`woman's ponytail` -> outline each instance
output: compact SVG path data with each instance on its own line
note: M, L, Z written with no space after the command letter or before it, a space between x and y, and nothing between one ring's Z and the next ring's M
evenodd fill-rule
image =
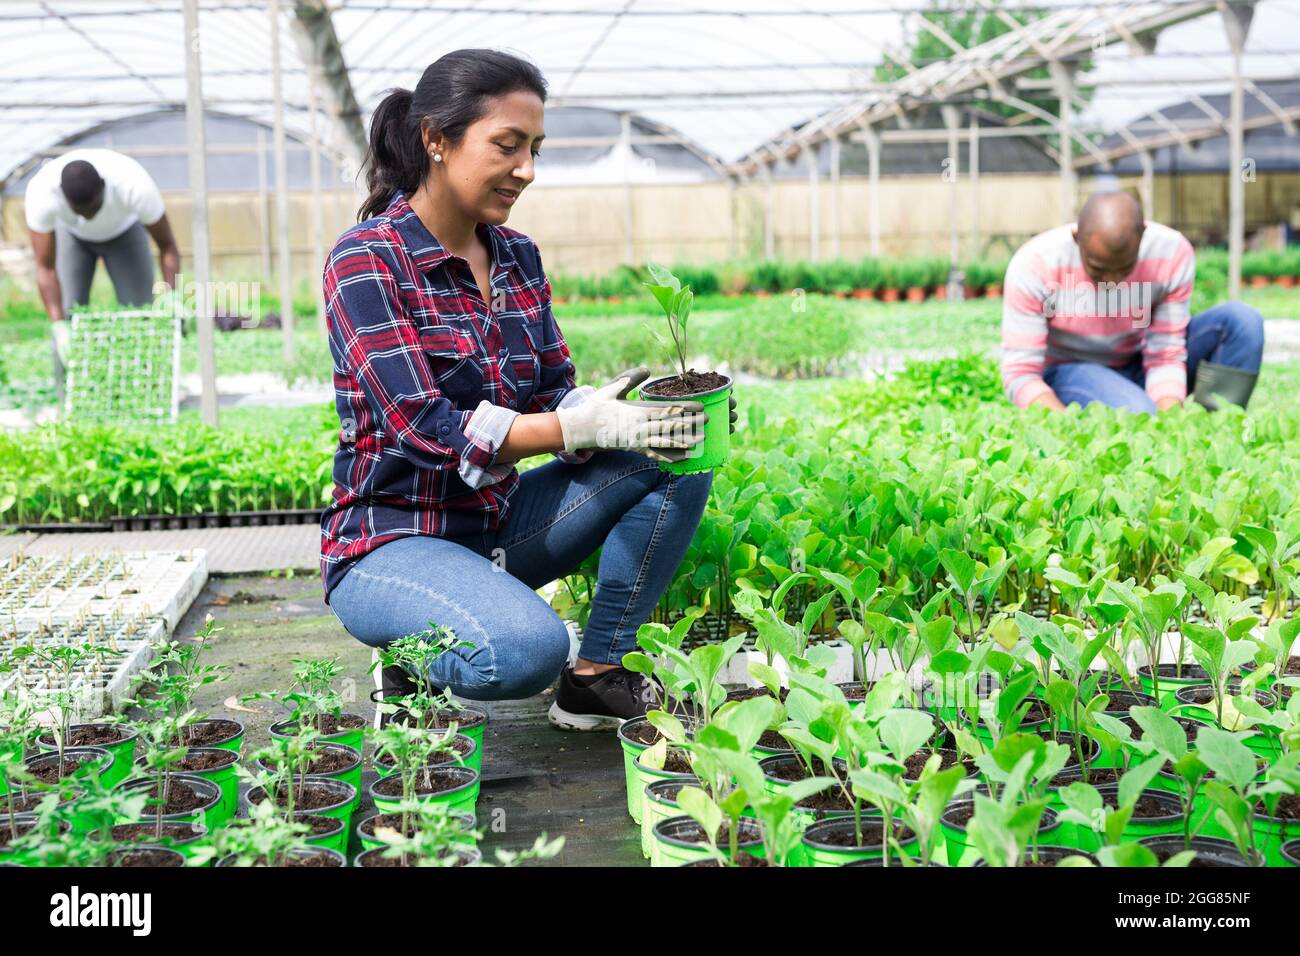
M359 212L359 221L382 214L398 190L409 196L420 187L429 171L430 158L425 149L422 131L439 132L448 145L459 144L468 126L488 112L488 98L528 89L546 101L546 81L536 66L512 54L486 49L466 49L449 52L426 68L414 90L393 89L383 99L372 115L365 164L368 195Z
M359 221L381 214L399 189L408 194L417 189L427 170L428 158L424 151L419 126L410 122L413 91L398 88L390 91L381 102L372 116L365 167L368 196L359 211Z

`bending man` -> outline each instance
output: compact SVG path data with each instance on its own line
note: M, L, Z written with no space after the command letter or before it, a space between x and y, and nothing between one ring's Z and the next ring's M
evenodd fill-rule
M1058 410L1073 402L1085 406L1095 401L1118 408L1151 413L1182 403L1188 395L1212 409L1220 398L1245 406L1254 387L1263 355L1263 320L1256 309L1231 301L1189 318L1194 281L1194 250L1178 231L1157 223L1144 223L1140 206L1130 194L1117 192L1094 195L1084 204L1076 225L1064 225L1037 235L1018 250L1007 269L1002 330L1002 378L1008 397L1019 406L1042 405Z

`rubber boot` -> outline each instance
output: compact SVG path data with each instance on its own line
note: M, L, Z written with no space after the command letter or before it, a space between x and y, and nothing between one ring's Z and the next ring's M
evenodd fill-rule
M1202 360L1197 367L1193 398L1210 411L1218 410L1224 402L1242 407L1246 406L1252 394L1258 378L1258 373Z

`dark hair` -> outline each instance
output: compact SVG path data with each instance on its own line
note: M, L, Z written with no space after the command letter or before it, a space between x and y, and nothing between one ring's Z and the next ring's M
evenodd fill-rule
M75 160L67 163L61 171L61 188L68 202L74 206L84 206L98 197L104 186L104 181L92 164L83 160Z
M389 91L372 115L365 166L368 195L358 214L360 221L382 213L398 190L412 194L427 176L430 160L423 144L422 129L438 132L452 145L460 142L468 126L487 113L487 99L521 90L532 90L545 102L548 86L538 67L514 55L489 49L463 49L446 54L426 68L414 90L396 89Z

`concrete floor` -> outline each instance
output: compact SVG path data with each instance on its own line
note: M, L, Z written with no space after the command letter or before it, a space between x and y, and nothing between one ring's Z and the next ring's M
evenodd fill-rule
M490 861L493 847L516 848L530 846L539 833L566 836L565 850L550 865L643 865L638 833L626 810L621 751L613 732L582 734L558 731L546 719L550 690L528 700L487 704L489 719L484 738L483 783L478 805L479 824L488 830L481 847ZM223 629L210 643L206 662L230 666L230 680L204 688L194 703L205 715L236 717L247 726L245 753L269 742L267 726L285 716L272 702L239 703L241 695L284 688L290 679L293 658L336 657L345 676L344 693L355 701L354 711L372 718L370 650L349 636L322 600L319 575L274 576L262 574L212 577L176 629L176 640L190 639L210 612ZM362 816L372 808L363 796ZM368 770L365 785L375 778Z

